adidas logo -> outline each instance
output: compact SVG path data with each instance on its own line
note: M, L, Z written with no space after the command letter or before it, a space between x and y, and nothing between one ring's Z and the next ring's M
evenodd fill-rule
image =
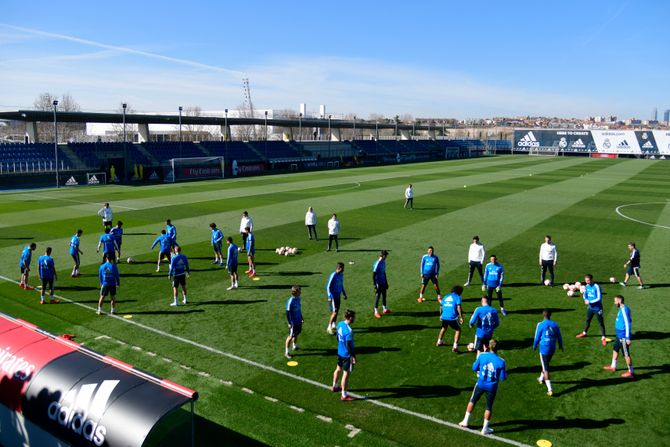
M78 183L74 177L72 176L65 182L66 186L74 186L78 185Z
M523 138L517 142L517 146L520 147L538 147L541 145L540 144L535 137L532 131L529 131Z
M578 148L582 149L586 147L581 138L572 143L572 148Z
M617 146L618 149L626 149L630 148L630 147L627 141L624 138L624 140L620 142Z
M155 171L150 175L149 180L158 180L159 178L156 172Z
M645 149L654 149L654 145L650 142L652 141L647 141L646 143L642 145L642 148Z
M98 422L105 410L111 394L118 384L120 380L105 380L101 383L82 384L79 390L70 390L61 401L54 401L48 406L47 413L50 419L71 430L97 446L101 446L105 443L106 427L98 424Z
M94 175L88 179L88 184L91 185L98 184L100 183L96 176Z

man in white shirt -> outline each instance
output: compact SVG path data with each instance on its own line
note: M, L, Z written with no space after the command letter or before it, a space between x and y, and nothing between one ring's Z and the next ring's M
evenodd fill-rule
M463 287L469 286L471 282L473 273L475 269L477 269L480 279L483 285L483 272L482 268L485 257L485 249L484 245L480 243L478 236L474 236L471 244L469 248L468 259L469 267L469 271L467 280Z
M312 207L310 206L307 211L305 217L305 224L308 230L308 235L310 240L312 240L312 232L315 238L318 242L318 238L316 230L317 217Z
M340 223L335 213L333 213L331 218L328 222L328 230L329 234L328 241L328 247L327 251L331 251L332 241L335 241L336 248L335 251L339 251L339 242L338 237L340 229Z
M410 209L413 209L413 188L412 184L409 184L405 191L405 198L404 209L408 208L408 204Z
M253 220L249 215L247 211L244 211L242 215L239 232L240 232L243 241L240 247L240 251L243 251L245 248L248 235L246 228L248 228L253 232Z
M550 285L553 286L555 277L554 274L554 266L556 265L558 256L556 247L553 243L550 235L546 235L543 244L541 244L539 255L539 263L541 267L541 284L544 284L547 270L549 270L550 276Z
M113 217L112 216L112 210L109 204L110 203L105 203L103 207L97 212L97 215L101 217L102 219L103 226L111 229Z

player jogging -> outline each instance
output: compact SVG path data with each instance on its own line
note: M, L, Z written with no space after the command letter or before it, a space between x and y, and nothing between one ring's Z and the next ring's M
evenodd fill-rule
M424 300L424 292L428 282L433 282L437 295L438 302L441 298L441 295L439 287L438 278L440 267L440 262L438 257L434 253L434 247L429 246L426 254L422 257L420 265L421 283L419 297L416 302L422 303Z
M354 339L353 332L350 325L354 323L355 319L355 311L347 309L344 316L344 320L337 324L338 356L337 365L333 375L333 382L332 391L335 392L341 391L340 401L351 401L355 399L348 395L348 386L349 376L353 370L353 367L357 362L354 350ZM338 380L340 372L342 372L342 378L340 386L338 386Z
M96 214L102 218L102 223L105 228L111 228L112 226L112 219L113 215L112 210L109 204L110 203L105 203L103 207Z
M490 259L490 263L486 265L484 276L484 285L485 285L489 302L491 302L494 290L495 290L500 307L500 310L503 316L508 316L504 308L504 303L503 299L502 288L504 277L504 266L498 262L496 255L491 255Z
M247 253L248 269L244 272L248 274L249 278L252 278L256 276L255 261L255 249L256 251L255 237L252 232L251 227L246 227L245 230L246 234L245 243Z
M630 378L634 378L634 371L630 354L631 332L632 319L629 307L624 304L624 298L621 294L614 297L614 302L618 310L617 316L615 321L616 339L613 346L612 361L611 365L603 367L605 370L616 371L617 361L620 350L623 353L627 367L627 371L620 375L621 377Z
M347 300L347 295L344 288L343 279L344 264L342 262L338 262L335 271L331 273L327 282L326 289L328 303L330 311L331 312L326 330L327 334L334 335L336 328L335 322L340 308L340 299L342 295Z
M166 233L166 230L161 230L161 235L157 237L151 245L151 250L157 245L159 245L159 252L158 256L156 272L160 272L160 268L161 260L165 257L170 263L171 259L171 242Z
M478 236L474 236L471 245L469 246L468 257L469 271L466 283L464 284L464 288L470 285L475 268L480 276L481 283L484 284L484 279L482 266L485 258L485 249L484 245L480 243Z
M469 327L472 328L476 325L474 349L477 351L478 355L486 349L486 347L493 336L493 332L499 325L499 319L497 310L489 305L490 299L486 296L481 297L481 306L476 308L469 322Z
M123 235L123 222L119 220L116 225L116 226L110 229L110 234L114 239L117 245L119 260L121 257L121 250Z
M51 256L52 249L51 247L47 247L44 255L38 258L38 273L42 286L40 298L40 304L45 304L45 294L47 289L49 289L50 300L49 303L58 303L59 300L54 299L54 282L57 277L54 260Z
M405 199L404 207L405 209L409 207L411 209L413 209L413 188L412 184L409 184L405 191L404 195Z
M214 251L215 257L213 264L219 264L219 266L224 266L222 251L223 238L224 238L223 232L219 229L217 227L215 223L211 223L209 226L211 230L211 243Z
M458 344L461 334L461 326L463 322L462 306L461 305L463 289L461 286L454 286L451 290L450 294L444 297L443 298L440 304L441 308L441 327L436 344L438 347L444 345L443 338L448 328L451 327L454 331L454 339L452 348L452 352L458 352Z
M175 249L178 245L177 240L177 232L176 227L172 224L170 219L166 219L166 234L170 241L171 249L174 253L176 253Z
M389 287L386 272L386 259L388 255L388 251L382 250L377 261L373 265L372 276L375 295L374 314L375 318L381 318L378 308L379 301L381 296L383 309L383 314L390 314L391 312L387 306L387 291Z
M32 258L32 253L36 248L36 243L32 243L28 246L24 247L21 256L19 264L21 274L19 286L26 290L33 290L33 287L29 286L28 282L30 270L30 266Z
M472 369L479 376L468 404L464 418L458 425L467 429L469 420L475 405L482 395L486 393L486 409L484 415L483 426L481 433L485 435L491 434L493 431L489 426L492 414L492 409L496 396L499 382L506 379L507 377L505 360L497 355L497 341L492 339L486 351L478 357L473 364Z
M74 261L74 266L70 277L79 277L80 275L79 269L80 265L80 255L83 255L83 253L80 249L80 238L83 233L83 229L78 229L75 235L73 235L70 241L69 248L69 252Z
M600 286L594 282L591 274L586 274L585 279L586 285L584 295L583 293L584 302L587 306L586 324L584 330L580 333L576 335L576 338L582 338L586 337L591 321L595 315L600 327L602 345L606 347L605 330L603 318L602 295Z
M544 243L541 245L539 253L539 264L541 268L541 285L545 284L546 272L549 271L550 277L550 285L553 285L555 277L554 272L554 268L557 263L558 255L556 247L553 243L550 235L546 235L544 239Z
M544 383L547 387L547 395L551 397L553 393L552 387L550 379L549 366L551 360L556 350L556 344L563 350L563 343L559 325L555 322L551 320L552 311L546 308L543 312L544 320L537 324L533 345L533 350L536 350L539 344L540 359L542 370L537 383Z
M112 261L111 255L107 254L105 256L105 261L99 268L99 280L101 285L100 296L96 313L99 315L102 313L102 307L104 299L107 295L110 295L111 305L110 314L115 314L115 306L117 287L120 287L120 276L116 265Z
M301 287L295 284L291 289L291 294L286 303L286 316L288 324L288 335L285 341L285 357L289 359L293 357L288 349L291 344L294 351L299 349L298 343L298 337L302 330L303 320L301 309Z
M638 289L644 289L643 281L640 275L640 252L637 248L635 242L631 242L627 245L630 252L630 256L628 260L624 265L624 268L626 268L626 272L625 276L624 281L619 283L623 287L627 286L627 283L631 275L635 276L638 283Z
M109 227L105 227L104 234L100 236L98 245L97 246L96 253L99 253L102 245L103 251L103 256L102 263L106 262L106 259L108 259L112 262L116 262L116 252L118 249L115 238L110 234L111 230Z
M238 287L238 276L237 272L238 266L238 253L239 251L237 245L234 244L232 237L228 237L226 241L228 245L226 262L226 266L231 279L231 286L226 289L231 290Z
M181 286L182 292L182 304L187 305L187 293L186 278L188 278L190 274L190 270L187 257L181 253L181 246L175 246L175 255L171 258L168 275L169 278L172 283L173 291L173 301L170 306L177 306L178 287Z

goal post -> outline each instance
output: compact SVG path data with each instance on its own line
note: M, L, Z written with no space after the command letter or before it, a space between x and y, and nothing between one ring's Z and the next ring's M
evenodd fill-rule
M178 158L170 159L169 163L170 167L170 171L165 177L165 182L172 182L201 179L224 178L224 157L192 157L188 158Z
M107 174L104 172L94 172L90 173L86 173L86 180L88 185L103 185L107 184Z
M559 155L561 148L554 146L541 146L539 147L529 148L528 155L531 156L550 156L555 157Z

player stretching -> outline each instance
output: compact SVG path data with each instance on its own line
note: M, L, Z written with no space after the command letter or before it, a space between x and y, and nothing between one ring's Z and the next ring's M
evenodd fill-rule
M328 303L331 313L327 327L326 332L331 335L335 334L336 326L335 322L340 308L340 299L342 295L347 300L347 295L343 283L343 278L344 264L338 261L335 272L331 273L327 282L326 288Z
M471 414L475 405L482 395L486 393L486 409L484 415L483 426L481 433L485 435L493 433L493 431L489 426L492 413L492 409L496 396L499 381L506 380L507 376L505 360L497 355L497 341L492 339L485 353L479 356L473 364L472 369L477 373L478 379L468 404L464 418L458 425L467 429Z
M542 369L541 373L538 379L538 383L545 383L547 387L547 395L551 397L553 394L549 371L549 364L555 352L557 343L561 350L563 350L563 344L560 329L558 324L551 320L552 311L546 308L543 312L544 320L537 324L533 345L533 350L536 350L539 343L540 351L540 357Z
M491 255L490 259L490 263L486 266L484 274L484 283L486 288L489 304L492 300L493 292L495 290L500 306L500 309L503 316L508 316L504 308L504 303L503 299L502 288L504 277L504 267L497 260L496 255Z
M75 235L73 235L71 239L70 244L69 252L75 263L70 277L79 277L80 275L79 269L80 265L80 255L83 255L83 251L80 250L80 238L84 230L78 229Z
M451 289L451 293L443 298L441 304L441 327L436 344L438 347L444 345L443 338L448 328L451 327L455 331L454 336L454 340L452 348L452 352L458 352L458 344L461 334L461 326L463 323L463 317L461 303L461 296L463 292L463 288L460 286L455 286Z
M254 234L252 232L251 227L246 227L245 230L246 234L245 243L247 254L248 265L248 269L244 272L248 274L249 278L252 278L256 276L255 261L255 251L256 247Z
M103 249L103 256L102 263L106 262L106 259L108 259L112 262L116 262L116 252L118 249L115 238L110 234L111 230L109 227L105 227L104 234L100 236L99 242L95 253L99 253L101 245Z
M285 357L291 360L292 356L289 351L289 347L292 342L292 348L294 351L299 349L298 342L298 337L302 330L302 326L304 321L301 311L301 289L299 285L294 285L291 290L291 295L288 299L286 305L286 316L288 324L288 335L285 341Z
M40 300L40 304L45 304L45 294L48 287L49 290L50 299L49 303L57 303L60 301L54 299L54 282L57 277L54 260L51 256L52 249L51 247L47 247L44 255L38 258L38 273L41 280L42 286Z
M386 274L386 259L388 255L388 251L382 250L377 261L374 263L373 268L372 276L375 293L374 316L377 318L382 318L378 310L379 299L382 298L383 314L390 314L391 312L387 306L387 291L389 287Z
M355 320L355 311L347 309L345 313L344 320L337 324L338 353L337 366L333 374L333 382L332 391L335 392L341 391L341 395L340 399L343 401L351 401L355 399L348 395L348 380L354 366L357 362L354 350L354 339L353 332L350 326ZM338 387L338 379L341 371L342 375L341 385Z
M211 243L215 254L215 258L213 264L219 264L219 266L224 266L222 251L223 238L224 238L223 232L219 229L217 227L215 223L211 223L209 226L211 229Z
M231 286L226 289L231 290L238 287L238 276L237 272L238 266L238 248L233 242L232 237L228 237L226 241L228 245L227 253L226 266L231 279Z
M165 230L161 230L161 235L157 237L151 245L152 250L158 243L159 247L159 253L158 255L156 272L160 272L160 266L162 258L167 258L169 264L171 260L171 241L167 235Z
M628 243L628 248L630 252L630 256L628 260L623 267L627 269L625 276L624 281L619 283L620 285L625 287L631 275L634 275L639 284L638 289L644 289L644 285L639 271L640 269L640 251L636 248L636 244L633 242Z
M187 305L187 293L186 278L188 278L190 274L189 264L186 256L181 253L181 246L175 246L175 255L172 257L169 268L168 276L172 283L173 289L173 301L170 306L177 306L178 289L180 285L182 289L182 304Z
M485 249L484 245L480 243L478 236L474 236L470 245L468 255L469 271L467 280L463 287L469 286L471 282L474 271L477 270L481 281L484 285L484 279L482 267L485 256Z
M166 219L166 234L170 241L171 249L172 252L176 253L176 250L175 250L178 245L177 240L177 232L176 227L172 224L170 219Z
M32 243L28 246L24 247L21 256L19 264L20 268L21 276L19 286L26 290L33 290L34 288L28 285L28 282L30 270L30 266L32 258L32 253L36 248L36 243Z
M476 325L476 330L474 348L479 356L486 348L493 335L494 330L499 326L499 319L497 310L489 305L490 299L486 296L481 297L481 306L476 308L469 322L469 327L471 328Z
M616 333L616 339L613 348L612 361L611 365L603 367L605 370L616 371L616 367L619 351L622 351L627 365L627 371L620 375L621 377L630 378L634 377L634 371L629 351L631 339L631 328L632 320L629 307L624 304L624 298L621 294L614 297L614 302L618 309L615 325Z
M554 272L554 268L557 262L558 256L556 247L553 243L550 235L546 235L543 244L541 244L539 255L539 264L541 268L541 285L545 284L546 273L549 269L550 277L550 285L553 285L555 277Z
M119 220L116 225L115 227L111 228L110 233L110 234L114 239L117 245L119 260L121 257L121 250L123 235L123 222Z
M115 314L116 288L120 286L120 276L116 265L112 261L111 255L107 254L105 256L105 262L99 267L99 280L101 285L100 296L96 313L99 315L102 313L102 307L104 299L107 295L110 295L111 303L110 314Z
M593 278L591 274L586 274L585 279L586 285L584 295L583 293L584 302L587 306L586 324L584 330L580 333L576 335L576 338L582 338L586 337L591 321L595 315L600 327L602 345L606 347L605 330L603 318L602 295L601 289L599 285L593 282Z
M421 282L421 286L418 301L420 304L425 300L423 295L428 282L433 282L437 295L438 302L441 300L441 295L439 287L438 278L440 267L440 262L438 257L434 253L434 248L430 245L427 250L427 254L423 256L420 264Z

